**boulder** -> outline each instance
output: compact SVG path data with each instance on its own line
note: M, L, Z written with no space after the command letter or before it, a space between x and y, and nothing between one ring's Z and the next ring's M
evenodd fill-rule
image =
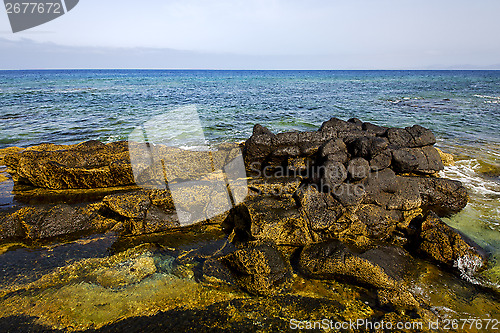
M350 142L348 146L350 152L353 156L362 157L369 159L379 154L388 148L389 144L387 138L376 137L372 137L362 136L364 137L359 137Z
M355 158L349 161L347 168L347 170L349 177L353 180L360 180L365 178L369 175L370 171L370 164L366 159L359 157L361 158Z
M300 149L301 155L306 156L311 156L315 154L318 150L322 143L324 142L323 133L315 131L316 132L298 132L298 145Z
M363 184L342 183L334 187L331 192L332 196L338 200L343 206L349 208L352 213L356 211L359 205L363 200L366 195L366 192L364 188Z
M372 157L370 161L369 162L371 170L376 172L387 168L391 165L392 159L392 152L388 149L387 149Z
M336 221L341 217L345 210L341 204L333 198L330 194L319 192L315 186L307 186L306 188L297 192L297 195L303 211L307 217L311 230L315 231L319 231L332 228L336 231L340 231L337 229L343 229L336 226Z
M423 127L419 125L415 125L411 127L401 128L391 128L387 130L387 136L391 145L398 147L407 147L412 148L428 146L435 144L436 140L434 134L430 130Z
M251 245L246 248L240 249L224 257L223 261L230 269L241 288L253 294L266 296L281 293L290 289L292 282L292 274L291 267L274 245L270 244L261 244L259 245Z
M362 124L362 129L369 132L373 133L377 136L384 136L386 133L388 129L388 127L380 126L367 122L366 122Z
M469 263L471 265L475 265L474 270L482 266L486 263L487 257L487 253L471 240L464 236L454 229L445 224L434 212L429 212L421 224L419 238L419 250L434 260L447 265L456 267L465 263Z
M456 213L463 209L468 204L468 196L467 191L460 181L443 178L425 177L421 177L417 178L414 178L418 185L419 192L422 198L422 204L428 207L434 211L440 216L445 216Z
M417 180L413 179L414 178L397 176L391 169L385 169L378 172L372 172L363 182L365 190L367 194L363 202L367 204L375 204L389 210L397 209L406 211L420 207L422 205L422 201Z
M202 274L204 282L212 284L222 284L234 286L239 283L234 279L233 275L229 269L224 263L224 257L212 257L203 261L202 268Z
M433 174L444 169L444 167L439 154L434 147L428 146L430 147L416 148L401 148L392 152L393 156L392 164L396 172L403 173L412 173Z
M329 131L333 131L338 133L354 131L360 130L363 128L362 127L361 123L349 122L334 117L327 121L322 124L319 130L324 132Z
M278 148L283 147L293 146L297 146L299 141L299 133L295 131L296 132L287 132L279 133L273 136L272 139L272 144L273 146Z
M272 154L273 157L289 157L287 156L295 157L300 155L300 150L298 146L283 146L285 147L280 147L273 151Z
M347 179L347 171L345 167L342 163L334 161L327 161L323 166L322 170L321 187L324 191L331 191L339 184L343 182Z
M262 162L274 149L273 143L273 139L275 135L269 130L265 127L258 124L254 126L252 135L245 143L245 147L244 151L246 160L248 163L253 162Z
M347 148L343 140L339 139L331 139L324 143L319 149L319 155L323 158L332 160L334 155L343 164L347 159Z
M361 253L355 253L342 243L336 240L331 240L324 242L311 244L304 247L299 260L300 269L304 274L313 278L326 279L342 279L351 283L359 283L377 288L390 289L399 288L399 284L403 281L404 275L410 263L410 257L403 249L393 246L380 246Z
M393 233L402 217L401 212L393 210L388 210L376 205L370 204L363 205L357 210L356 214L360 220L366 225L369 236L374 239L383 240L387 240Z

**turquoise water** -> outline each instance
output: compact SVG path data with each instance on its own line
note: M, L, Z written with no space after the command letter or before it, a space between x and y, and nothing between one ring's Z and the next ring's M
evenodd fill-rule
M250 136L254 124L261 123L275 132L293 130L315 130L324 121L334 116L344 119L352 117L382 125L399 127L420 124L436 132L439 147L452 154L460 161L444 170L443 176L461 180L467 187L472 199L464 211L447 221L476 240L493 254L494 278L500 280L500 268L494 261L500 261L500 71L205 71L163 70L51 70L47 71L0 71L0 148L12 146L26 147L44 142L67 144L93 139L109 142L126 139L134 128L153 117L180 106L196 104L208 142L244 140Z

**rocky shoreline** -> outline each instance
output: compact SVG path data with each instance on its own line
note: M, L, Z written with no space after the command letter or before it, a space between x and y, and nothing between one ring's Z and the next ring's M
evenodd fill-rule
M343 120L332 118L324 123L318 131L275 133L260 125L255 125L252 136L243 144L221 144L209 154L211 163L203 163L208 153L161 146L155 147L165 166L182 159L191 167L171 171L167 188L159 188L155 182L160 172L152 165L142 167L140 175L133 169L130 150L140 143L117 142L106 144L94 141L68 146L45 144L4 154L3 161L17 188L27 188L38 197L49 198L42 204L26 204L14 211L0 212L0 240L3 244L20 243L29 246L71 241L97 234L112 234L121 239L140 239L133 245L156 242L166 233L183 233L185 229L219 233L217 247L207 252L195 247L174 259L179 265L190 260L196 262L195 280L211 286L238 288L243 294L267 298L256 307L263 311L276 299L294 297L300 302L296 285L313 281L348 284L365 291L356 299L371 298L367 318L430 322L440 318L432 303L414 291L414 266L423 259L436 264L435 269L450 272L472 281L480 270L487 266L488 254L470 239L444 223L440 218L459 212L467 205L468 193L460 182L438 177L444 158L450 158L433 147L437 140L431 131L418 125L405 128L387 128L355 119ZM233 208L213 216L209 214L220 193L210 188L212 179L228 179L227 167L242 153L247 176L236 181L245 181L243 200L232 200ZM146 255L139 263L133 262L126 269L88 273L94 283L107 288L116 288L135 284L158 271L158 263ZM170 188L184 182L194 182L182 192L191 199L183 206L175 203ZM192 212L192 206L198 206L201 223L186 227L181 216ZM227 188L235 199L238 188L229 181ZM314 302L328 304L332 299L315 298ZM296 309L289 313L291 319L301 311ZM328 315L315 308L314 314Z

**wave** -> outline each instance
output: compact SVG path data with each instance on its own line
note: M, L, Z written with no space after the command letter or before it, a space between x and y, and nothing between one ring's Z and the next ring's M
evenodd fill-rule
M475 94L474 97L482 98L487 99L493 99L500 100L500 97L498 96L493 96L485 95Z
M482 166L479 160L475 159L456 161L454 166L446 166L444 170L440 172L440 176L461 181L472 193L484 196L500 198L500 183L498 177L490 178L486 178L482 175L480 170Z

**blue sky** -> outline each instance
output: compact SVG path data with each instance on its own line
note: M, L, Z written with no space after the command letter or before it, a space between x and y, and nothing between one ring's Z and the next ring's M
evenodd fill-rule
M443 0L330 0L244 0L162 0L138 1L120 0L80 0L79 4L67 14L44 25L16 34L12 34L5 10L0 11L0 68L175 68L268 69L430 69L471 68L500 69L500 44L497 37L500 32L500 0L455 1Z

